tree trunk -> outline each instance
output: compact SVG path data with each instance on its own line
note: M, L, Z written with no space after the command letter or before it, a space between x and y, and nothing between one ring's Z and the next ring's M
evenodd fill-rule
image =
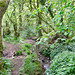
M8 6L8 4L10 0L0 0L0 71L3 71L2 60L2 53L3 55L2 46L2 39L1 30L2 22L2 18Z
M0 71L2 71L2 40L1 29L1 23L2 19L0 17Z
M6 33L4 34L9 35L10 35L11 31L10 31L8 22L6 20Z
M16 8L17 7L13 6L14 7L13 12L13 16L15 17L15 21L14 23L11 19L11 21L13 24L14 29L15 33L14 34L15 38L18 38L19 36L17 29L17 21L15 11L16 13Z
M21 14L23 10L23 4L19 4L19 37L20 35L20 31L22 31L22 15Z
M38 12L38 17L37 22L37 26L41 25L41 19L40 18L41 14L42 13ZM38 33L39 37L43 36L42 35L41 29L40 27ZM39 0L37 0L37 9L39 6Z

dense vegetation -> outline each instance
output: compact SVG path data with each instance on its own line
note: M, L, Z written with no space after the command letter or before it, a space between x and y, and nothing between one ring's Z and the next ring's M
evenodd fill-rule
M6 75L6 74L10 75L10 62L6 59L3 58L3 52L7 47L3 44L2 46L2 41L4 41L16 45L14 44L18 45L19 43L19 50L15 51L13 56L15 57L22 56L24 55L25 57L24 61L23 59L23 64L19 71L20 74L23 75L41 75L42 70L38 60L38 57L37 52L38 52L44 56L50 58L51 64L48 70L45 71L45 74L50 75L74 75L75 73L75 0L0 0L0 74L2 75ZM34 44L30 44L25 42L26 39L31 39L36 41L35 46Z
M63 51L65 52L60 53L56 56L55 57L52 61L52 63L49 69L50 70L45 71L49 74L47 75L56 75L54 74L59 75L74 75L75 73L75 53L73 52L67 51Z

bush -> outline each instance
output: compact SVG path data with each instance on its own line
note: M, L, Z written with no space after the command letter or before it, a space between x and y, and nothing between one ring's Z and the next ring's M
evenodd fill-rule
M52 61L52 63L48 70L45 72L49 75L75 75L75 52L65 51L61 53L60 52L57 56L56 55Z
M38 60L35 59L35 54L30 54L32 55L28 55L25 59L23 65L23 67L21 67L20 74L25 75L40 75L41 73L41 68L39 63Z
M3 44L3 50L7 49L6 48L6 45Z
M53 59L55 55L56 56L58 53L62 53L64 51L70 51L75 52L75 45L71 44L69 45L65 45L57 43L53 49L52 49L50 54L50 58Z
M18 52L17 50L15 55L17 56L22 55L22 50L18 50Z
M8 35L7 37L6 35L4 39L3 37L3 41L4 41L14 44L18 44L19 42L19 38L15 38L14 36Z
M28 49L26 47L22 47L23 51L26 51Z
M59 53L62 53L64 51L70 51L75 52L75 44L71 44L67 45L66 44L64 45L61 43L56 43L54 46L54 48L51 48L50 45L45 46L47 47L43 46L40 48L40 53L41 53L45 56L50 57L52 60L54 57L55 56Z
M3 64L3 72L0 72L0 75L7 75L5 74L10 75L11 75L10 72L11 72L10 67L11 64L9 60L3 58L3 62L2 60Z
M51 50L50 45L45 46L47 47L43 46L40 48L40 53L44 55L45 56L50 57L50 53L52 49Z
M27 50L26 52L29 56L31 52L30 51L30 50Z
M23 45L23 46L29 49L32 47L32 44L26 43L24 44Z

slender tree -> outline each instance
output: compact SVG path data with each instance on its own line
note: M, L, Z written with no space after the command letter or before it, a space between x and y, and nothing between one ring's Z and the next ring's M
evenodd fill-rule
M42 13L38 12L38 19L37 26L41 25L41 17L40 19L41 14ZM41 27L38 32L40 38L42 36ZM39 0L37 0L37 8L39 8Z
M23 10L23 3L19 3L19 37L20 35L20 31L22 31L22 15L21 14Z

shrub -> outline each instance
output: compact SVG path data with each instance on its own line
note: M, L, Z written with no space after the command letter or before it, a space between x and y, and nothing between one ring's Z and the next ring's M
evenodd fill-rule
M24 44L23 45L23 46L29 49L32 47L32 44L26 43Z
M3 72L0 72L0 75L7 75L5 74L10 75L11 75L10 72L11 70L10 69L11 67L10 66L11 64L9 60L3 58L2 63L3 61Z
M38 60L35 59L35 54L30 54L32 55L28 55L25 59L23 65L23 67L21 67L20 74L25 75L40 75L41 73L41 68L39 63Z
M22 55L22 50L18 50L18 52L17 50L15 55L17 56Z
M60 53L64 51L70 51L75 52L75 45L71 44L69 45L65 45L57 43L56 43L55 47L51 50L50 57L52 60L54 57L55 56L59 53Z
M25 52L29 55L31 53L30 50L28 50Z
M45 56L47 56L51 58L52 60L54 57L55 56L59 53L62 53L64 51L70 51L75 52L75 44L71 44L67 45L66 44L64 45L61 43L56 43L54 46L54 48L51 48L50 45L44 46L43 46L40 48L40 52Z
M39 51L45 56L50 57L50 50L41 49L43 50Z
M45 46L47 47L43 46L40 48L40 53L41 53L45 56L50 57L50 53L52 49L51 50L50 45Z
M65 51L61 53L60 53L54 57L54 60L53 58L52 63L48 70L45 72L49 75L75 75L75 52Z
M6 37L2 39L5 41L13 44L18 44L19 42L19 38L15 38L14 36L8 35L9 36L4 36Z
M28 49L26 47L22 47L23 51L26 51Z
M6 45L3 44L3 50L7 49L6 48Z

